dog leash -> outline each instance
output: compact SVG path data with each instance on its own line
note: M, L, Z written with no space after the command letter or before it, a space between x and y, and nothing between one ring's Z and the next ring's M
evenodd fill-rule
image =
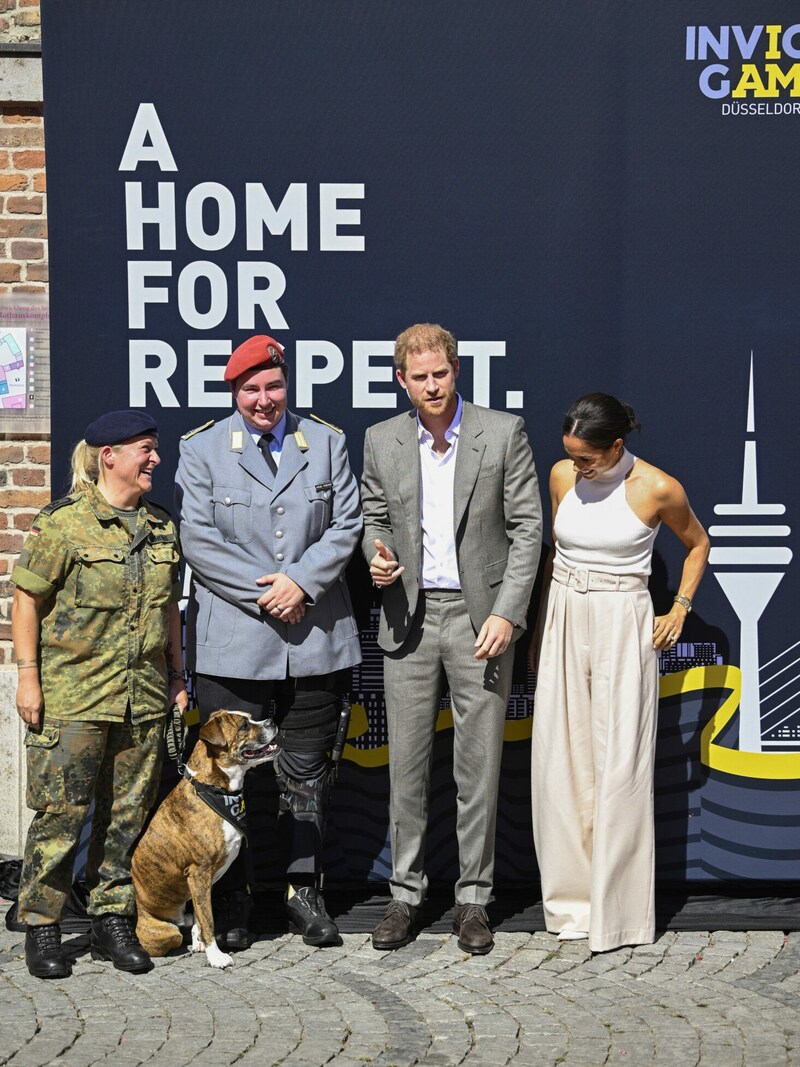
M177 704L173 704L168 713L165 728L165 739L168 757L175 762L180 775L184 775L185 769L184 755L188 728L182 713Z

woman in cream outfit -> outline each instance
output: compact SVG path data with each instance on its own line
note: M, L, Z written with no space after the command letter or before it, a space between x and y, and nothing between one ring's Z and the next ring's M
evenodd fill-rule
M658 691L657 653L677 643L707 562L709 542L678 481L626 450L625 438L638 425L632 408L609 395L594 392L575 401L563 421L563 442L568 458L555 464L550 477L554 546L548 565L548 584L532 644L532 665L539 664L534 714L532 779L533 823L547 929L563 940L587 938L592 952L651 942L655 937L653 783ZM655 618L647 585L655 536L664 522L687 548L679 589L669 613Z

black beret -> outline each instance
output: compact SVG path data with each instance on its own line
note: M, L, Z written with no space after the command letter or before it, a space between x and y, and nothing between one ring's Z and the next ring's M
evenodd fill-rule
M137 436L149 434L157 435L157 423L146 411L122 410L107 413L102 415L87 426L83 437L88 445L98 447L116 444Z

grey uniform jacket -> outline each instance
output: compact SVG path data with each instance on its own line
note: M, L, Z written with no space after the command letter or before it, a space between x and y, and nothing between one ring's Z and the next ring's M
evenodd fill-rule
M357 486L351 470L343 434L289 411L278 473L274 477L240 413L183 438L176 481L176 500L182 551L193 573L187 624L190 667L199 673L247 679L274 679L312 677L361 662L360 644L344 573L363 528ZM274 572L285 572L307 592L306 613L301 622L292 625L277 621L262 611L256 602L266 590L255 579Z
M541 549L542 519L538 482L531 451L521 417L464 402L454 477L454 523L458 567L463 595L476 635L490 613L499 615L514 623L516 638L524 628ZM371 427L366 434L361 492L365 526L361 547L368 562L374 555L376 537L389 547L405 569L399 580L383 590L379 637L380 647L387 651L399 650L409 633L419 598L422 535L421 526L421 471L416 411L411 411Z

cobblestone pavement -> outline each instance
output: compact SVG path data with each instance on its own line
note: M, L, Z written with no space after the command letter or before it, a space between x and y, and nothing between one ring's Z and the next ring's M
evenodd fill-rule
M28 976L23 957L23 935L1 931L0 941L0 1063L23 1067L48 1064L83 1065L283 1065L287 1067L361 1067L365 1064L486 1067L596 1066L606 1064L719 1067L800 1065L800 933L665 933L656 944L592 956L581 942L561 943L546 933L500 933L491 955L472 958L461 952L452 936L422 932L416 941L395 953L376 953L365 934L345 934L341 948L313 949L291 934L259 941L225 972L210 968L202 956L184 955L157 961L152 973L134 977L80 955L69 981L41 981Z

